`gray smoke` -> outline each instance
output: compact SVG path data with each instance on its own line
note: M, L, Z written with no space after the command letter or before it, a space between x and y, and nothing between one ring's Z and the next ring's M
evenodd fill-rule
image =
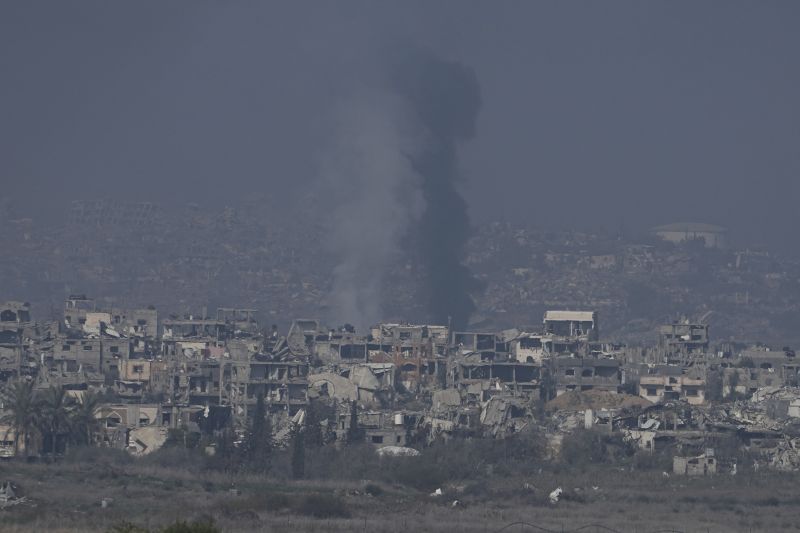
M323 174L326 185L325 205L330 205L330 247L339 260L333 274L331 298L331 319L353 322L360 330L382 318L381 295L383 280L392 263L400 256L400 242L406 238L416 244L418 262L424 277L418 294L428 310L427 320L464 326L475 307L470 295L477 287L471 272L461 263L470 228L466 205L457 189L458 177L456 143L471 138L480 101L479 89L474 73L462 65L441 60L425 52L405 52L387 57L388 74L377 89L363 91L339 108L332 140L323 162Z
M416 226L416 237L420 261L424 272L423 295L426 302L430 321L441 324L449 323L456 328L464 328L476 307L470 294L479 289L480 285L463 262L464 250L471 233L471 228L466 204L456 185L460 180L457 155L457 145L474 137L477 115L481 105L480 89L474 70L459 63L446 61L421 50L399 55L393 71L393 83L399 93L403 95L415 112L416 118L428 134L424 148L411 156L414 169L421 176L422 194L425 201L425 210Z
M418 151L420 133L402 99L384 91L364 90L337 110L333 139L323 160L323 172L326 193L322 204L331 206L328 244L339 261L333 272L330 319L340 322L349 321L361 330L381 319L381 288L385 274L400 254L399 242L420 217L423 209L420 177L414 170L406 154Z

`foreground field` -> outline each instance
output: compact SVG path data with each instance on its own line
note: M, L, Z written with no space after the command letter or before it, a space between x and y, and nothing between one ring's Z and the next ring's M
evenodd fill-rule
M195 472L134 462L119 465L105 456L95 460L67 461L51 464L0 463L0 481L10 481L19 486L26 502L0 510L0 530L12 532L55 531L111 531L127 523L154 530L179 520L212 520L221 531L364 531L377 532L450 531L569 531L592 525L581 531L609 531L641 532L670 530L690 532L757 531L784 531L800 529L800 494L796 489L800 476L756 473L698 479L667 477L659 472L630 472L609 468L580 472L545 471L533 477L491 476L489 480L444 486L440 498L403 486L365 481L291 481L249 476L231 477L220 473ZM549 502L548 493L560 485L566 494L555 506Z

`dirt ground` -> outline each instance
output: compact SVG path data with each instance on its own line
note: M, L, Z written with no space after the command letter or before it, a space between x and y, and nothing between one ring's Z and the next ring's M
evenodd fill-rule
M367 482L286 481L244 476L233 479L226 475L147 466L135 463L119 466L101 462L64 462L53 464L0 463L0 482L10 481L18 486L24 502L0 510L0 531L17 532L63 531L108 531L126 522L154 530L179 520L211 519L225 532L264 531L366 531L373 532L448 531L488 532L503 531L609 531L636 532L675 531L704 533L800 530L800 475L761 472L700 478L668 477L659 472L628 472L609 468L580 473L545 472L532 478L495 478L442 487L443 496L432 496L406 487ZM548 495L556 486L565 489L561 501L551 505Z

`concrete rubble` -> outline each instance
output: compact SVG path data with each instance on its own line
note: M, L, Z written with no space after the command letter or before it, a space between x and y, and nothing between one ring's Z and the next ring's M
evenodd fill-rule
M0 510L17 505L29 503L28 497L21 495L18 487L10 482L2 482L0 485Z
M154 308L121 308L78 294L67 297L58 321L35 321L31 305L15 301L0 303L0 388L25 380L37 390L59 387L78 402L91 390L105 398L95 413L98 424L91 443L126 450L135 455L151 454L177 435L215 435L232 428L240 440L246 430L258 399L263 397L278 446L288 446L295 431L315 419L324 430L326 443L337 447L347 440L354 420L363 439L387 455L408 455L440 439L479 437L501 439L529 431L542 433L556 454L565 437L584 429L622 438L643 453L672 452L682 473L693 471L694 460L720 449L713 462L703 460L705 474L733 469L730 442L754 464L779 470L800 470L800 365L789 347L774 351L761 345L735 347L728 342L714 344L706 322L682 318L655 328L651 345L631 347L603 338L598 311L546 310L538 324L500 330L456 331L439 324L382 323L360 333L351 326L331 327L316 319L294 319L284 336L277 326L262 327L253 308L200 309L196 313L166 314ZM10 427L0 426L0 457L21 455L20 440ZM57 454L66 451L66 436L57 437ZM41 442L30 442L29 454L39 453Z
M382 456L399 457L412 457L419 456L420 452L415 449L406 447L390 446L386 446L378 449L377 450L378 455Z

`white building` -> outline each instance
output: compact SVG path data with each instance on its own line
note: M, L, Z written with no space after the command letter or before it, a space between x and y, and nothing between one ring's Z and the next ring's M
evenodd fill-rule
M545 311L544 320L544 330L546 334L562 337L579 339L584 340L595 340L599 337L597 313L592 311Z
M656 227L651 230L655 235L662 239L676 244L694 240L704 240L706 248L725 248L727 245L727 236L728 232L726 228L714 225L701 223L675 223Z

